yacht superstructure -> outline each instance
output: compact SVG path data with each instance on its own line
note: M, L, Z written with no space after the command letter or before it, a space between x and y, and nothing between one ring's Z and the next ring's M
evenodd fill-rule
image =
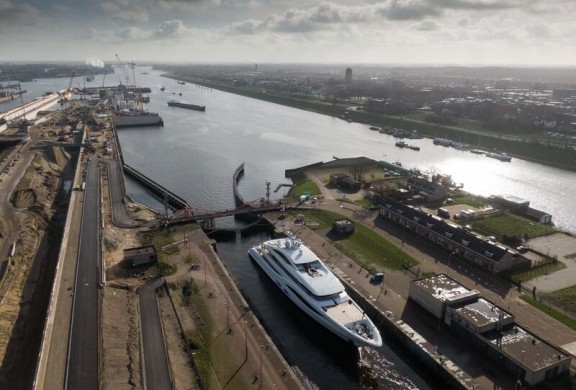
M379 331L367 315L347 293L343 285L319 258L297 238L290 234L285 238L269 240L248 250L249 255L294 303L311 317L338 336L358 346L380 346L382 341Z

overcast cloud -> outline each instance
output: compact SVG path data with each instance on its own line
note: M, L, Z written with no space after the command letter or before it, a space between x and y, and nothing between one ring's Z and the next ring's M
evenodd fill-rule
M86 0L0 0L0 38L1 60L82 60L92 57L112 60L117 52L124 60L180 62L331 62L401 64L490 64L576 66L576 0L341 0L320 2L311 0L112 0L102 2Z

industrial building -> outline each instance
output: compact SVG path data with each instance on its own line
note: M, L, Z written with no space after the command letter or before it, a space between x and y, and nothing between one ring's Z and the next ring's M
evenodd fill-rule
M132 248L124 250L124 258L125 264L129 267L135 267L143 265L153 264L157 262L157 254L154 246L152 244L151 246L141 247Z
M409 297L436 317L450 329L450 333L465 341L512 375L514 380L534 385L544 380L551 379L570 369L571 356L526 330L516 323L514 316L503 309L482 298L478 292L467 288L448 276L441 274L412 281L410 287Z

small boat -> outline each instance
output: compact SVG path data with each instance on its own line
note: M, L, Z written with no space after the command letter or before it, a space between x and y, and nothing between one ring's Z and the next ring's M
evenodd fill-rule
M373 126L368 128L371 130L375 131L379 131L382 130L378 127Z
M185 85L186 83L183 81L177 81L177 83L181 85Z
M496 153L490 152L492 153L486 153L486 157L494 158L495 159L505 162L510 162L512 158L505 153Z
M161 91L165 91L165 87L164 86L160 88Z
M411 149L415 151L420 151L420 147L411 145L406 146L410 149Z
M292 234L288 233L286 238L269 240L251 248L248 252L249 257L265 272L291 301L309 316L334 334L358 347L367 346L377 347L382 345L382 339L379 330L363 310L348 294L343 285L323 262L314 253Z

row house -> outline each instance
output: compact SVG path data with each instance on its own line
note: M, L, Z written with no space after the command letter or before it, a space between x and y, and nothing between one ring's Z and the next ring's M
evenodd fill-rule
M382 217L399 225L413 234L434 244L446 250L452 254L473 263L494 273L501 272L510 269L514 262L514 252L509 251L506 247L491 241L484 237L468 231L459 226L448 223L443 219L408 205L403 204L389 198L384 198L381 204L379 213Z

